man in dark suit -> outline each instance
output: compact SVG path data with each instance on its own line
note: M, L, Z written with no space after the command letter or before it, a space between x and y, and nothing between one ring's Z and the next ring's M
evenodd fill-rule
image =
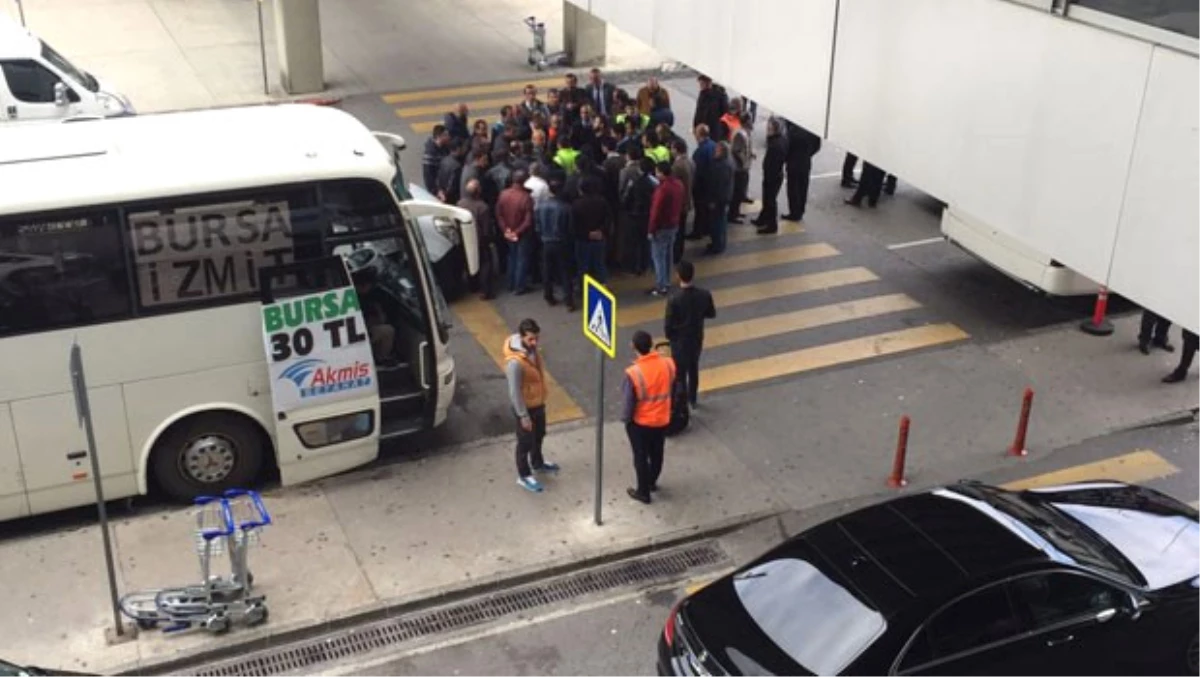
M720 125L721 117L727 113L729 109L728 96L723 88L713 83L712 79L705 75L701 75L697 78L700 89L697 98L692 127L694 129L701 124L706 125L712 135L716 135Z
M610 117L615 116L616 112L615 99L615 87L610 83L603 81L601 72L599 68L592 68L589 73L589 84L586 89L587 98L596 115Z
M664 325L665 335L670 343L672 356L677 366L677 378L685 387L689 403L694 410L697 406L699 362L704 340L704 320L716 318L715 306L710 292L693 285L694 267L690 261L683 260L676 266L680 284L679 289L671 294L667 304Z
M561 108L561 115L563 120L568 126L577 122L580 115L580 108L588 102L587 91L578 85L577 77L573 72L565 75L565 86L558 91L558 97Z
M770 234L778 232L778 194L784 179L784 170L788 149L788 139L783 133L781 120L772 117L768 122L767 150L763 160L762 171L762 207L760 213L752 222L757 227L758 234Z
M455 110L445 113L443 124L450 136L452 140L470 141L472 133L468 119L469 111L468 106L464 103L458 103Z
M786 184L789 212L781 218L791 221L801 221L805 213L812 165L812 157L820 150L821 138L810 131L788 120L786 124L788 140L788 152L786 162L787 175Z

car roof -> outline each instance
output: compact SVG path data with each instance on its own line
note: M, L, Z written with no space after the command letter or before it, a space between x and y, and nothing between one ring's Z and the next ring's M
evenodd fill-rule
M30 59L39 53L38 40L31 32L10 18L0 15L0 59Z
M800 537L886 616L891 617L920 599L944 597L972 581L985 580L1015 569L1032 568L1054 561L1069 562L1028 528L960 488L940 488L927 492L906 496L864 508L811 529Z

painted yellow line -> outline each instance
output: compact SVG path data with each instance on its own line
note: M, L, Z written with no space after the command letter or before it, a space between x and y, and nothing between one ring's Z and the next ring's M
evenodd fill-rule
M520 96L518 94L507 97L470 101L466 102L469 108L468 116L472 123L477 118L484 118L488 120L490 125L493 120L499 117L498 112L500 107L507 105L514 105L520 102ZM395 109L395 116L402 118L415 118L433 116L441 117L455 106L456 102L449 102L415 106Z
M877 276L866 268L851 267L816 273L806 274L783 279L723 289L713 290L714 302L719 312L724 308L802 293L828 289L855 284L877 281ZM665 300L657 300L652 302L621 307L618 320L620 326L626 327L664 319Z
M506 323L491 304L476 297L470 297L455 304L452 309L458 316L463 325L479 343L503 372L505 363L503 353L503 341L514 331ZM547 423L556 423L584 418L584 412L547 370L545 376L547 391L546 411L547 415Z
M409 124L409 127L415 132L419 134L428 134L432 133L434 126L441 123L438 121L423 121L421 122L414 122Z
M1139 483L1171 475L1180 471L1178 468L1156 453L1149 450L1139 450L1099 461L1077 465L1004 484L1003 489L1020 490L1095 480L1114 480L1131 483Z
M1195 500L1197 501L1193 501L1190 503L1191 507L1195 508L1196 509L1200 509L1200 500Z
M842 364L968 339L968 334L954 324L944 323L906 329L842 341L705 369L700 374L700 391L708 392Z
M381 98L385 103L393 104L442 99L467 99L474 96L496 94L510 91L515 93L515 97L519 101L525 85L532 84L540 89L564 86L564 76L558 77L513 81L398 93L384 94ZM540 91L538 96L544 101L546 96Z
M822 243L772 249L731 256L723 255L695 261L695 273L702 280L713 276L758 269L776 265L780 265L836 256L841 253L832 246ZM653 278L648 276L627 276L612 280L608 286L611 291L618 292L647 289L653 284Z
M805 228L800 222L783 221L779 224L778 233L771 235L759 235L753 227L732 225L730 230L737 229L727 235L727 243L768 240L775 236L805 233ZM685 244L685 250L702 249L708 246L709 240L688 240Z
M715 326L706 330L704 348L710 348L753 340L839 323L919 308L920 304L904 294L892 294L809 308L786 313Z
M717 578L705 578L689 582L684 589L687 596L693 595L713 582Z

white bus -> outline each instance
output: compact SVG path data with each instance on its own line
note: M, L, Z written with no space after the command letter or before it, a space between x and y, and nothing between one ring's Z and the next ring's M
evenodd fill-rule
M454 362L448 351L447 311L425 255L420 220L460 229L475 272L475 225L466 211L442 204L399 200L395 187L405 184L396 158L403 142L388 134L374 135L349 114L313 105L281 105L96 120L67 125L0 127L0 520L87 504L94 497L85 437L78 424L67 359L74 342L82 349L105 497L122 498L156 489L179 500L249 485L274 470L284 485L305 481L364 464L377 457L380 440L443 423L456 385ZM316 272L335 261L344 279L349 270L373 269L376 321L390 325L395 337L375 355L377 388L362 397L278 415L272 405L260 310L264 302L337 284Z

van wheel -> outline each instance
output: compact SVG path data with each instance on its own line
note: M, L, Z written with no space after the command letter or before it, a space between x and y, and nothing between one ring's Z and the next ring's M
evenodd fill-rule
M217 495L231 488L246 488L257 478L262 465L264 444L258 426L240 414L211 413L191 417L174 425L157 441L153 455L153 471L160 487L167 495L178 501L187 502L200 495Z

